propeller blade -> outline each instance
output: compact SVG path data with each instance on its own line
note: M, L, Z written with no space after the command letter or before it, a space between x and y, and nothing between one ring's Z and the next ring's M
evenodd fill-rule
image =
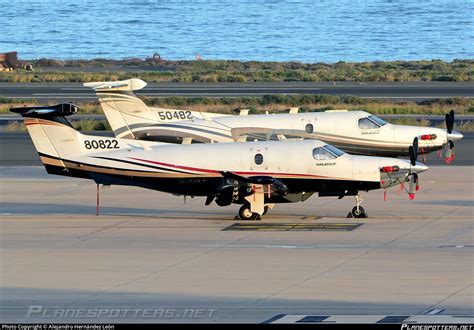
M416 199L415 198L415 194L417 190L419 189L418 178L418 177L417 173L413 173L410 178L410 182L409 191L408 190L410 200ZM416 188L418 187L418 189Z
M455 150L453 141L449 140L447 144L444 147L444 153L445 163L448 164L449 164L454 160L455 156Z
M445 118L447 130L448 134L451 134L453 130L454 126L454 110L452 110L447 114L446 113Z
M410 161L413 167L414 165L415 167L418 154L418 139L416 136L413 141L413 145L409 147L409 151Z

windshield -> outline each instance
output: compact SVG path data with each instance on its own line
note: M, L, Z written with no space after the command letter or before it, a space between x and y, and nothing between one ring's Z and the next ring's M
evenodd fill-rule
M344 151L341 150L331 145L325 145L324 148L325 148L335 155L336 156L338 157L344 154Z
M368 117L368 118L376 123L381 126L383 126L388 123L387 122L380 118L376 116L372 115Z
M332 160L344 154L344 152L338 149L331 145L325 145L324 147L320 147L313 149L313 155L314 159L319 160Z

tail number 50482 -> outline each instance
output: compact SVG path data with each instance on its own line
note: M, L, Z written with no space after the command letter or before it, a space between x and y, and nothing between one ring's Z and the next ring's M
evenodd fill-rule
M117 140L84 140L84 145L86 149L114 149L119 148Z
M191 116L191 111L160 111L158 113L161 120L168 120L179 119L183 120L188 119L193 119L192 114Z

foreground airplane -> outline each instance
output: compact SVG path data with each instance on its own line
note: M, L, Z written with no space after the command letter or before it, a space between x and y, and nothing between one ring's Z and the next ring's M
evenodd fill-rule
M251 115L230 115L182 110L148 107L144 102L134 95L133 91L143 89L147 84L138 78L123 81L86 83L83 85L94 89L116 137L178 143L205 142L238 142L259 140L284 139L288 137L311 138L320 139L345 151L354 154L395 157L402 156L409 157L409 149L414 137L418 137L421 155L442 149L446 163L451 163L455 156L454 142L463 138L462 134L453 130L454 122L454 111L446 115L447 130L429 127L394 125L386 122L380 118L364 111L329 111L325 112Z
M356 196L356 204L351 213L354 217L366 217L365 211L360 205L361 200L359 192L385 188L409 182L408 194L412 200L418 187L418 173L428 170L426 165L416 162L417 152L417 139L410 149L411 160L350 155L330 145L317 140L270 141L224 144L190 144L184 145L87 135L81 134L72 127L66 117L77 112L78 108L71 104L61 104L54 106L14 108L10 111L22 114L28 131L48 173L95 180L96 184L137 186L185 196L206 196L206 206L214 200L218 205L243 204L238 213L241 219L258 219L277 203L303 202L316 192L321 196Z

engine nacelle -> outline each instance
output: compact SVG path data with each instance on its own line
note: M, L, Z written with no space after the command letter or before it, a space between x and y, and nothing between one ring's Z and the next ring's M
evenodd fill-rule
M231 204L239 199L239 186L234 184L230 184L226 182L218 189L219 191L218 195L216 197L215 201L217 205L222 206L227 206Z

